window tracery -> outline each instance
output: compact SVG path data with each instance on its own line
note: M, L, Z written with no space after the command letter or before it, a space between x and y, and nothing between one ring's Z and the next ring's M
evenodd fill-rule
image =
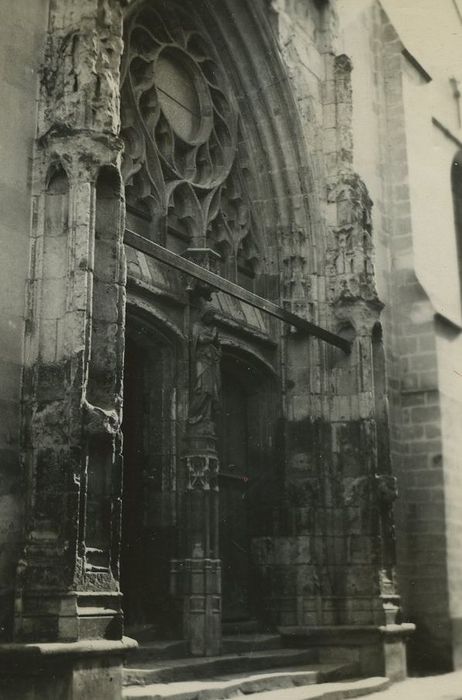
M242 277L253 278L259 256L255 235L255 222L246 188L238 145L242 148L238 109L228 80L205 30L197 19L177 5L151 4L142 6L129 20L125 37L126 50L122 70L121 106L122 128L121 134L125 143L123 174L125 182L128 226L179 253L184 253L187 248L211 248L221 255L221 274L237 281Z

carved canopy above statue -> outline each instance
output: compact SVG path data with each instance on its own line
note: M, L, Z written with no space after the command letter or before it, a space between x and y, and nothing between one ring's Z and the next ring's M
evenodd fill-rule
M229 82L214 48L198 16L174 3L151 3L142 5L129 18L125 32L126 51L122 71L122 136L125 142L123 173L126 186L127 211L134 219L139 232L181 253L188 248L212 248L222 256L221 273L236 281L239 270L249 277L253 278L258 254L253 233L255 225L246 191L244 168L247 159L240 130L238 109Z

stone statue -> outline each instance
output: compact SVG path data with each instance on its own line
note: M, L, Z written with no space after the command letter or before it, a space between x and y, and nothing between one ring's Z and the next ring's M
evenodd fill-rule
M221 379L220 363L221 359L221 351L217 329L213 326L214 312L209 309L193 324L192 335L192 354L191 358L193 369L193 376L191 388L188 424L192 426L200 426L204 432L214 432L215 417L220 405Z

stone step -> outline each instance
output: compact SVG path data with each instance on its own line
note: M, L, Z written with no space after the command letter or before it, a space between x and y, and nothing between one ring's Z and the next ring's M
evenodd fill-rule
M259 698L266 694L274 700L284 697L286 693L297 690L307 690L312 686L319 683L333 685L338 685L333 682L340 678L348 677L357 672L356 666L351 664L318 664L300 668L290 668L251 674L240 674L216 676L205 680L193 680L169 683L156 683L143 686L137 685L131 685L124 688L123 695L124 700L220 700L247 695ZM352 695L339 696L338 698L355 697ZM380 687L376 684L374 691Z
M173 660L187 657L188 652L187 642L183 640L169 641L149 641L145 642L139 640L139 647L130 655L130 664L132 665L148 661Z
M272 649L257 651L252 653L223 655L215 657L208 657L176 659L154 662L139 662L136 658L130 659L124 670L124 681L126 685L146 685L156 683L168 683L192 680L226 674L239 673L249 674L269 669L298 666L316 663L317 659L317 651L312 649Z
M223 635L246 634L257 633L262 631L259 624L257 620L251 619L250 620L236 621L224 621L222 624L222 631Z
M281 638L279 634L245 633L235 634L222 637L222 648L224 654L243 653L249 654L256 651L281 648Z
M135 639L140 643L151 642L159 639L159 629L155 625L147 624L141 624L135 625L125 626L124 634L129 637Z
M139 645L137 649L130 657L132 666L136 663L148 661L155 661L167 659L176 659L188 657L188 651L187 644L184 640L150 641L144 641L137 638ZM258 651L272 649L276 649L281 647L281 637L277 634L236 634L222 638L222 648L223 654L227 655L245 653L249 654Z
M383 691L390 687L390 683L389 679L382 677L372 677L374 678L323 683L313 686L307 686L280 690L266 691L252 695L252 700L345 700L362 697Z

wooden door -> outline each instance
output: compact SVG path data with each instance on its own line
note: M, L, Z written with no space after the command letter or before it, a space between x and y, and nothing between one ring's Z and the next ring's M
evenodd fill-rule
M155 340L148 343L140 332L144 341L135 342L127 336L125 359L123 430L124 438L124 461L121 564L121 588L124 595L124 612L126 624L133 628L152 626L160 635L169 624L168 616L169 612L169 562L172 555L174 533L170 524L173 516L170 512L171 496L169 492L168 473L173 451L171 403L170 398L171 351Z
M223 620L242 620L250 617L249 601L250 537L248 528L247 493L249 481L248 448L248 429L247 398L244 386L234 375L223 371L222 380L222 407L219 434L220 432L220 553L222 564Z

